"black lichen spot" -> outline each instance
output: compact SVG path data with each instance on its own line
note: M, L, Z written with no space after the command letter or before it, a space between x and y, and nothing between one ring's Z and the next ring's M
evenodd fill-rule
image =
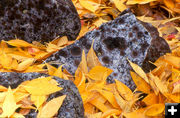
M124 22L124 18L123 20L122 18L118 20L118 24L124 24L125 20Z
M143 37L143 32L139 32L138 31L137 36L139 39Z
M147 35L148 35L148 32L147 31L143 32Z
M142 51L146 50L147 47L148 49L149 44L147 42L143 42L145 43L141 44L141 49Z
M133 38L133 33L131 31L129 34L130 39L132 36Z
M113 76L117 77L115 76L119 75L117 73L113 73Z
M103 41L103 42L109 50L115 50L113 49L117 48L125 50L127 47L126 41L123 37L119 37L111 38L113 37L109 37L104 40Z
M74 64L76 67L80 64L80 60L76 60L75 59Z
M138 51L135 51L135 49L132 53L133 58L134 57L137 57L138 55Z
M71 49L71 53L73 56L77 56L81 55L81 51L82 52L80 48L78 47L74 47Z
M133 26L132 30L133 28L133 31L138 32L138 30L139 30L137 26Z
M124 50L121 50L120 53L121 56L125 56L125 54Z
M59 52L59 54L60 56L67 57L67 52L62 50Z
M102 60L105 64L109 64L110 62L110 60L108 56L104 56L102 59Z

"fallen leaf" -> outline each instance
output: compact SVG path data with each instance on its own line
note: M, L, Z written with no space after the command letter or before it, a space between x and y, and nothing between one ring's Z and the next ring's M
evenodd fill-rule
M40 111L37 116L37 118L47 117L48 118L52 117L57 113L63 102L66 96L67 95L63 95L63 96L58 97L51 100L44 105Z
M144 112L145 115L148 116L156 116L160 114L164 111L165 107L165 105L163 104L154 104L146 108L146 110Z

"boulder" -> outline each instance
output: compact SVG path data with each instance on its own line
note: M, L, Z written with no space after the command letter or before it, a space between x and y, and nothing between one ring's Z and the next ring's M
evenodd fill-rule
M17 38L30 42L35 41L39 41L42 43L51 41L57 37L67 36L69 40L75 40L79 33L81 26L79 17L75 8L71 0L0 0L0 40L10 40L16 38Z
M63 88L62 90L52 94L49 96L48 100L50 100L56 97L64 95L67 95L63 103L56 116L56 117L61 118L83 118L84 116L84 110L83 103L81 97L77 88L72 81L66 80L61 79L57 77L53 77L59 84L58 86ZM45 77L49 75L38 73L25 73L7 72L0 72L0 85L4 86L6 87L11 86L12 90L13 89L15 88L23 82L25 81L34 79L40 77L44 76ZM24 117L29 118L36 118L37 114L38 113L34 111L36 110L31 110L31 112Z
M131 88L134 88L134 84L130 75L130 70L132 69L129 64L127 60L128 59L133 62L139 65L146 72L150 71L150 70L154 69L154 65L150 63L155 61L161 56L170 51L170 49L167 43L163 38L159 37L159 33L158 33L157 29L150 24L137 20L134 14L128 9L123 12L114 20L103 24L97 29L89 32L84 36L78 40L73 44L68 46L61 50L53 54L53 55L46 59L46 63L51 61L65 64L64 67L72 74L74 74L81 60L82 50L85 50L86 55L87 54L91 46L93 39L94 43L93 48L95 52L103 66L113 69L114 72L109 76L107 80L111 83L115 79L119 80L127 85ZM59 65L54 65L57 66Z

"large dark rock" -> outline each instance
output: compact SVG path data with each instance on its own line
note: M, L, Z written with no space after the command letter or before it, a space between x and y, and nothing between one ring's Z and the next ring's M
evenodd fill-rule
M54 61L60 63L65 63L64 67L71 73L74 74L80 61L81 61L81 54L83 49L87 53L90 48L92 42L94 39L94 49L101 63L105 66L114 70L114 72L108 77L108 82L113 82L113 78L121 81L127 85L131 88L135 88L129 72L131 68L127 60L127 57L131 61L137 64L143 68L147 72L155 67L149 62L153 62L166 53L170 52L170 48L164 39L160 37L158 32L156 28L155 28L150 24L142 22L136 19L135 15L129 10L125 10L127 11L122 12L119 17L114 20L107 23L101 25L98 30L90 31L84 36L73 44L68 46L60 51L55 53L45 61L47 62Z
M72 81L64 80L57 77L52 77L60 84L58 85L64 89L62 90L57 92L50 95L48 99L49 100L59 96L66 95L67 95L61 107L58 112L57 117L60 118L83 118L84 116L84 109L82 100L78 90ZM24 73L6 72L0 72L0 85L4 86L6 87L11 86L11 88L15 88L20 84L25 81L30 80L43 76L45 77L49 75L37 73ZM36 114L35 110L31 110L31 111L27 116L26 114L26 118L36 118L37 112Z
M81 26L79 17L75 8L71 0L0 0L0 40L10 40L15 38L16 37L23 40L30 42L35 41L48 42L52 40L58 36L68 36L69 41L70 40L75 40L79 33Z

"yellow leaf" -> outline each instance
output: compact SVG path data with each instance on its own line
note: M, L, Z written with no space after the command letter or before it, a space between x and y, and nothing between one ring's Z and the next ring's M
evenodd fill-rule
M63 36L63 38L62 36L58 42L57 41L57 46L62 46L68 43L68 39L67 36Z
M125 1L121 0L113 0L113 1L115 5L117 9L118 7L118 10L122 12L123 11L128 8L126 7L127 6L122 3Z
M55 69L53 66L52 72L54 70L57 70L55 71L54 72L53 76L56 76L60 78L63 78L62 66L64 65L62 65L57 68L59 69ZM51 72L48 73L51 74L53 72L49 73ZM49 69L48 70L49 72Z
M89 102L92 104L97 108L103 112L107 111L108 109L104 104L98 101L98 99L94 99Z
M127 104L125 100L120 96L116 90L114 90L114 95L117 102L120 107L123 111L126 111L126 106Z
M9 87L4 101L3 104L2 108L3 112L0 116L1 117L9 117L14 113L17 108L21 106L22 105L17 105L14 98L13 93L10 87Z
M144 103L148 106L149 106L153 104L157 104L158 102L158 96L157 96L153 93L151 93L147 95L143 100Z
M130 72L131 76L133 80L136 85L138 90L143 92L146 93L150 93L151 89L151 86L150 88L149 83L148 85L146 81L145 83L145 80L140 77L135 73L131 71Z
M177 103L180 103L180 94L171 94L168 93L164 95L166 96L173 101Z
M88 72L87 63L85 54L84 49L82 53L82 58L80 63L75 73L75 77L80 73L78 72L83 72L85 74L89 73Z
M115 80L117 89L119 93L124 99L128 101L132 99L133 98L133 94L131 90L124 84L121 82L117 80Z
M102 112L97 112L99 113L89 114L86 116L89 118L101 118L102 116Z
M166 55L165 57L164 55L164 60L173 66L177 68L180 68L180 57L175 56L171 55Z
M32 44L28 43L25 41L17 39L13 40L7 41L8 44L16 47L34 47Z
M85 103L87 104L84 104L84 107L85 113L91 114L95 113L95 106L89 103Z
M142 113L146 110L143 108L139 109L138 109L132 112L128 113L124 113L122 114L126 117L124 118L146 118L144 114Z
M9 90L5 87L1 85L0 86L0 91L6 91Z
M111 103L113 107L118 108L119 108L117 103L116 100L116 99L112 92L104 90L96 90L104 97Z
M165 105L163 104L154 104L146 108L145 112L144 112L146 116L156 116L160 114L164 111L165 107Z
M48 71L49 76L50 75L54 75L54 74L57 70L58 69L53 66L47 63L46 64Z
M50 83L51 77L48 77L44 78L40 78L34 79L28 82L28 83L22 86L31 94L39 96L48 95L55 92L62 90L62 88L57 86L56 84L52 84L51 81Z
M43 106L39 113L38 112L37 118L41 118L44 117L48 118L52 117L57 113L63 102L66 96L67 95L63 95L63 96L58 97L51 100Z
M38 110L42 104L46 101L47 97L45 96L43 96L31 95L31 101L34 102L34 106L35 105Z
M156 1L158 0L128 0L126 4L128 5L141 4L145 4L151 2Z
M13 61L11 56L8 55L4 53L3 52L0 56L0 64L5 68L10 69L11 67L12 61Z
M120 115L122 111L120 110L114 109L110 109L108 110L102 114L102 118L106 118L111 115L113 114L118 115Z
M131 62L132 61L128 60L130 64L134 71L148 83L149 83L149 81L147 77L145 72L136 64Z
M79 0L80 4L86 9L92 12L95 12L97 9L98 11L98 9L100 5L100 4L95 3L95 2L84 0Z
M164 3L168 8L173 9L175 6L175 2L172 0L163 0Z
M150 71L149 75L150 77L156 85L158 89L159 89L162 94L167 93L168 93L167 83L162 82L157 76L154 76Z
M85 83L86 79L84 74L82 72L82 78L78 85L77 86L78 89L81 94L85 89L86 84Z
M34 63L35 59L31 58L30 58L26 60L25 60L18 65L16 70L18 71L22 71L26 69Z
M93 42L91 46L91 47L87 55L87 64L89 68L90 69L91 69L96 66L101 66L101 63L100 63L98 58L95 53L93 49ZM94 40L93 41L94 43Z
M172 93L172 94L176 93L180 93L180 83L176 85L175 85L173 90Z
M102 66L96 66L90 70L88 74L89 77L94 80L103 80L104 77L105 79L114 71L110 69ZM105 78L104 76L105 74Z
M18 113L14 113L10 118L25 118L22 114Z

